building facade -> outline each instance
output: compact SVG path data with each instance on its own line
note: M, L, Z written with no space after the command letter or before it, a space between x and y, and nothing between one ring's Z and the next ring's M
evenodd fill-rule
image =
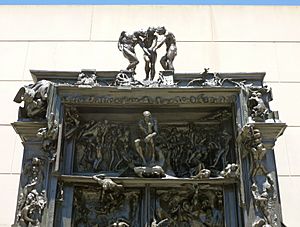
M298 29L300 20L299 7L270 6L88 6L0 6L0 23L1 30L0 41L0 54L2 69L2 74L0 84L2 95L1 102L4 109L0 114L0 127L2 142L2 155L0 173L2 185L0 200L0 226L10 226L13 222L16 203L23 148L20 140L9 124L17 119L17 113L18 105L12 101L19 87L32 82L29 69L80 71L84 68L103 70L121 70L127 62L117 48L118 37L123 30L135 30L146 27L164 25L175 34L177 39L178 55L174 62L176 72L203 72L204 68L210 68L210 72L266 72L265 80L273 89L274 101L270 103L272 109L279 110L280 119L288 125L284 136L278 140L275 149L280 192L284 223L288 226L297 226L297 205L300 201L297 190L300 183L298 163L300 158L296 151L299 144L297 137L300 131L297 115L297 102L291 102L297 97L296 92L299 86L299 49L300 33ZM137 75L143 75L143 64L141 61L137 68Z

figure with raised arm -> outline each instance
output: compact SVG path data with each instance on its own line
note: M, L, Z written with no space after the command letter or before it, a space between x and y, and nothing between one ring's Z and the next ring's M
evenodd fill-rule
M127 70L133 72L131 73L135 74L135 70L137 65L139 62L135 52L135 47L137 43L138 45L138 38L133 34L129 34L128 32L124 31L122 31L119 38L118 45L118 49L123 52L124 57L128 59L130 63L129 64L127 67Z

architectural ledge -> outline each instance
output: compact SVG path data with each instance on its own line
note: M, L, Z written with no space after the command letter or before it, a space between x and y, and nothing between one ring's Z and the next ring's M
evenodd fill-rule
M17 134L19 134L23 142L32 141L41 141L41 139L37 137L37 133L40 128L43 128L47 126L47 125L46 121L35 122L29 121L26 122L22 121L24 122L15 122L11 124Z
M232 178L215 177L207 179L202 179L180 178L173 178L175 177L170 178L166 177L167 178L151 178L129 177L110 177L110 179L117 183L117 184L121 184L127 187L143 187L147 185L154 187L158 187L162 188L167 187L167 188L174 187L181 187L186 184L187 184L220 185L220 186L234 184L240 182L236 179ZM63 182L76 185L80 184L79 185L92 183L97 184L97 181L93 180L92 176L87 176L65 175L58 176Z
M287 126L286 123L271 123L257 122L253 123L253 124L255 128L259 129L262 135L263 139L275 139L275 140L282 135L285 130Z

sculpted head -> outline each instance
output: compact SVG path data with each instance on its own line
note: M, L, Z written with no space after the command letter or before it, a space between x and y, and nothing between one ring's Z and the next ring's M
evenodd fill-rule
M150 111L144 111L143 114L145 121L149 121L151 119L151 115Z
M166 29L163 25L162 27L157 27L156 32L160 35L164 35L166 33Z

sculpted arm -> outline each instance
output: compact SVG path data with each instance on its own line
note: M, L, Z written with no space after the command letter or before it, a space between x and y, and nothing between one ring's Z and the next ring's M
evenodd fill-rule
M160 43L156 46L155 50L159 49L166 41L166 37L164 37Z

